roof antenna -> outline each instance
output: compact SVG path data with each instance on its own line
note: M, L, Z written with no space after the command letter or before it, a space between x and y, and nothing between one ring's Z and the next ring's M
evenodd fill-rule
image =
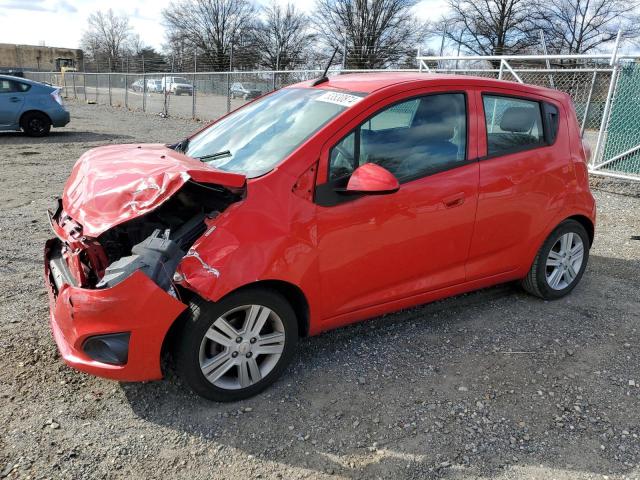
M337 45L324 71L322 76L314 81L311 86L315 86L328 81L327 73L330 67L339 48Z

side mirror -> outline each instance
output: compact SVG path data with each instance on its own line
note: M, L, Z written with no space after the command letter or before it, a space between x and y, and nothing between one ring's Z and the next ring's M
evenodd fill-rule
M376 194L386 194L393 193L399 190L400 185L396 177L390 172L384 168L374 163L366 163L355 170L350 177L345 191L349 193Z

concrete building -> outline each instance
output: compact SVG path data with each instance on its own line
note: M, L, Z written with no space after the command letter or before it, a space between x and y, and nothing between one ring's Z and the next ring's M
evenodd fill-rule
M59 65L56 65L56 59L72 59L77 69L82 70L84 66L83 63L83 51L79 49L61 48L56 47L25 45L10 44L0 43L0 69L14 69L27 71L31 70L40 71L57 71Z

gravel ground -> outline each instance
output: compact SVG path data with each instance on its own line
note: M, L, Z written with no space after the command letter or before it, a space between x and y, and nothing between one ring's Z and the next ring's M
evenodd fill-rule
M279 382L258 397L234 404L213 404L187 393L171 372L164 381L141 384L120 384L74 372L61 363L49 331L47 300L42 283L42 246L50 234L44 213L59 193L74 161L87 149L101 144L177 140L199 124L89 105L71 104L72 124L44 139L29 139L17 134L0 134L2 151L0 179L0 273L0 478L192 478L196 479L309 478L374 478L527 479L640 478L640 241L631 238L640 235L640 187L625 185L621 196L619 182L598 181L598 226L589 266L581 284L565 299L549 303L533 298L509 284L393 314L302 341L293 365Z

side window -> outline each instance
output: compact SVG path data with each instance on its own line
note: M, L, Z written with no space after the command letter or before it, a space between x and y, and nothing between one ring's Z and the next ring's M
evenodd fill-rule
M14 81L5 79L0 79L0 93L25 92L30 89L30 85L19 82Z
M0 93L8 93L17 91L15 82L8 80L4 79L0 79Z
M427 175L458 166L464 163L466 155L466 104L464 94L460 93L430 95L413 99L393 105L384 109L364 122L331 149L330 158L329 180L335 180L349 175L359 166L366 163L377 163L393 173L400 181Z
M541 145L545 143L542 120L539 103L535 101L489 95L483 95L483 102L486 124L488 151L489 156L509 153Z

